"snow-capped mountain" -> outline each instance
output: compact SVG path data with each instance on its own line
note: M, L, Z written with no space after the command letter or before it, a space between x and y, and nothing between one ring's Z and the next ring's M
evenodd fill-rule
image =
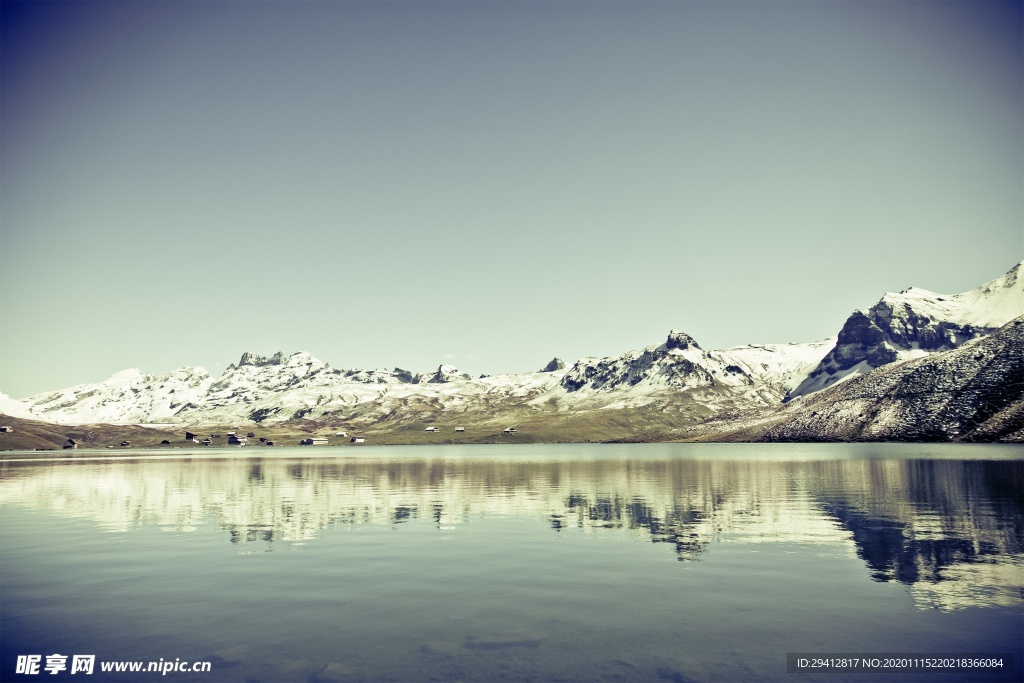
M10 398L3 404L12 406L10 414L62 424L202 423L275 422L303 418L316 419L360 415L376 418L392 415L404 407L412 414L416 405L438 409L458 407L468 401L501 398L518 403L558 384L559 373L532 373L525 375L499 375L475 380L450 365L441 365L433 372L415 373L400 369L339 370L307 353L278 354L268 357L245 351L237 364L229 365L220 377L214 378L201 368L182 368L160 376L144 374L135 369L119 372L103 381L35 395L21 402Z
M852 376L865 374L874 369L895 361L922 357L936 352L956 348L968 341L992 333L1024 312L1024 277L1022 273L1023 261L1004 275L968 292L954 295L944 295L913 287L898 293L886 293L881 300L866 311L855 311L847 320L839 334L835 346L789 395L790 399L816 392Z
M664 343L613 357L581 359L566 372L560 383L567 394L580 397L625 393L636 403L646 396L649 402L661 399L666 393L689 391L693 394L704 396L709 407L716 402L710 399L714 391L720 396L741 396L752 406L761 407L776 404L794 384L794 377L801 378L822 359L834 339L805 344L751 345L720 351L705 351L691 336L679 330L672 330Z
M785 354L779 352L780 368L754 362L753 347L725 352L705 351L687 334L674 329L662 344L608 358L585 358L567 368L555 359L540 372L472 377L449 365L440 365L434 372L415 373L400 369L339 370L307 353L277 354L268 358L247 351L217 379L198 368L184 368L157 377L134 370L122 371L101 382L33 396L20 404L31 417L61 424L110 423L201 423L280 422L292 419L310 419L341 423L390 421L400 423L476 411L498 414L514 410L571 411L694 401L708 410L778 404L785 392L785 384L775 382L774 371L785 374ZM758 358L773 355L762 349Z
M1005 325L993 334L975 339L949 351L889 364L869 374L854 377L791 406L780 423L768 430L766 437L773 440L865 440L888 439L943 440L950 438L987 441L1005 439L1020 442L1024 437L1024 315Z
M0 413L60 424L145 424L149 423L208 424L276 423L305 419L319 424L358 427L386 424L400 426L446 419L504 420L534 415L568 419L597 411L626 409L642 411L645 416L660 416L660 428L729 415L772 414L788 399L809 400L811 394L892 363L941 354L986 337L1017 316L1024 315L1024 283L1020 263L1005 275L961 295L941 295L915 288L887 295L866 311L852 314L837 337L804 344L746 345L723 350L705 350L687 333L673 329L661 343L607 358L586 357L568 365L556 357L538 372L471 377L450 365L439 365L435 371L416 372L400 369L337 369L305 352L264 356L247 351L217 378L201 368L186 367L158 376L127 369L100 382L39 394L20 401L0 395Z
M754 382L741 368L728 365L719 358L703 350L692 337L679 330L672 330L663 344L644 348L641 352L632 351L616 357L582 359L573 365L559 383L568 392L590 391L595 392L611 392L627 387L690 389L714 387L720 384L729 386L750 385Z
M67 389L39 394L23 401L30 411L27 417L62 424L106 423L121 424L174 421L175 416L185 405L195 405L206 396L213 380L203 368L185 367L157 376L142 373L137 368L118 372L99 383L78 385Z

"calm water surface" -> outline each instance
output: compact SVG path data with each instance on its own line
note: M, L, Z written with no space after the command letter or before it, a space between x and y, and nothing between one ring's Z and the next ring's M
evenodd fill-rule
M1018 447L877 445L665 445L400 447L141 452L130 458L84 453L41 461L8 453L0 467L0 680L336 682L349 681L903 681L1020 680L1024 619L1024 450ZM864 674L786 673L786 653L1013 653L1017 668L990 673ZM96 654L95 674L16 675L17 655ZM100 661L210 661L210 673L101 673Z

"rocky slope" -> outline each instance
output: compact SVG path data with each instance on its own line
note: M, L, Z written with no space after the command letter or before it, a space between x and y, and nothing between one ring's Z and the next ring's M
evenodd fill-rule
M926 357L896 362L817 393L791 406L782 422L766 430L765 439L772 440L932 440L1024 441L1024 320L1023 316L1010 322L991 335L968 342L956 349Z

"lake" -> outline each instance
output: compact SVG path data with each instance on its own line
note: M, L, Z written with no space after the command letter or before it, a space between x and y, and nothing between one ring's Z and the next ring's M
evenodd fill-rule
M857 681L1021 680L1024 634L1024 450L1020 446L736 444L527 445L208 449L104 453L4 454L0 473L0 680L268 682L429 681ZM836 670L839 656L874 661L867 655L892 657L890 673ZM154 662L161 671L105 671L119 662ZM807 660L801 672L787 672L799 655ZM967 656L971 669L949 669Z

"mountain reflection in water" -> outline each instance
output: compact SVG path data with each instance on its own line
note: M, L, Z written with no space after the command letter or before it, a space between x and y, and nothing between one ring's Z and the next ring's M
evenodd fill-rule
M125 531L139 525L157 525L176 532L194 531L202 524L216 524L232 543L311 543L329 527L421 523L450 534L479 516L512 515L545 519L554 533L629 530L639 539L672 544L680 561L696 561L718 543L791 543L854 548L875 581L897 581L911 587L917 606L952 610L970 606L1021 605L1024 586L1024 505L1019 492L1024 489L1024 463L1012 460L836 459L832 460L616 459L527 460L444 457L393 460L372 458L254 458L5 463L0 470L0 501L94 522L111 531Z

